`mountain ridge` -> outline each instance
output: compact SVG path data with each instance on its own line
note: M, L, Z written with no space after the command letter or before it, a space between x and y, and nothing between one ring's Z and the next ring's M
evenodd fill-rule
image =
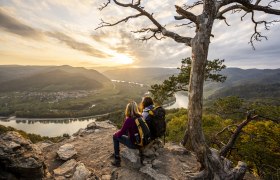
M48 91L54 91L77 90L85 90L98 89L111 82L107 77L95 70L90 69L86 69L82 67L73 67L66 65L62 66L4 66L0 66L0 91L23 91L27 90Z

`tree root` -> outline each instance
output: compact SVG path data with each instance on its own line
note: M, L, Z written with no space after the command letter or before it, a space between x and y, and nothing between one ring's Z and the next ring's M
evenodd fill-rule
M205 168L205 169L197 173L193 173L188 175L189 178L195 180L211 180L242 180L245 174L247 167L246 163L239 161L236 167L232 168L232 162L229 160L219 155L219 152L215 149L210 149L211 153L207 155L208 163Z

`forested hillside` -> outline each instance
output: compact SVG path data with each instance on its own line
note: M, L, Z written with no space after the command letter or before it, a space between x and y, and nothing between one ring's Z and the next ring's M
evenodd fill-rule
M233 95L238 96L244 98L254 98L263 97L261 98L270 97L280 97L280 69L263 69L265 70L257 69L247 69L247 70L236 68L227 68L220 73L227 77L226 81L223 83L206 82L204 88L205 93L205 97L209 97L212 99L219 97L223 97Z
M100 89L105 83L111 83L109 79L100 73L94 70L90 70L83 68L77 68L69 66L0 66L0 91L4 92L17 91L57 91L80 90L89 90Z

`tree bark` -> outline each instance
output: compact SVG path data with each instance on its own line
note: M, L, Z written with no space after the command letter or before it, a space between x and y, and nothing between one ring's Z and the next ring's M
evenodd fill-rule
M207 59L211 33L212 27L214 21L213 12L213 6L209 6L205 2L203 14L198 17L198 22L199 26L197 30L196 34L192 41L192 63L190 79L189 84L189 92L188 117L189 121L188 126L188 131L190 140L192 147L196 154L199 162L201 163L201 169L204 169L208 171L209 165L207 155L210 151L206 144L206 143L202 128L202 111L203 89L205 69Z
M215 17L216 9L215 5L213 0L205 0L204 5L204 10L202 14L198 18L198 26L196 34L191 43L192 51L192 63L190 79L189 84L189 93L188 116L189 121L188 124L188 128L187 132L192 148L195 152L198 160L201 164L201 172L193 174L192 178L197 179L242 179L246 171L246 164L240 162L238 167L231 169L231 164L229 160L221 158L218 151L209 148L206 143L202 128L203 89L205 70L207 59L211 33Z

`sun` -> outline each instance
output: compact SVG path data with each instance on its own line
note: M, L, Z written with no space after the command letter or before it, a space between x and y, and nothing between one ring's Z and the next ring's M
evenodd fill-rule
M124 54L117 54L114 59L115 59L118 64L126 65L131 64L133 63L133 59L130 57Z

